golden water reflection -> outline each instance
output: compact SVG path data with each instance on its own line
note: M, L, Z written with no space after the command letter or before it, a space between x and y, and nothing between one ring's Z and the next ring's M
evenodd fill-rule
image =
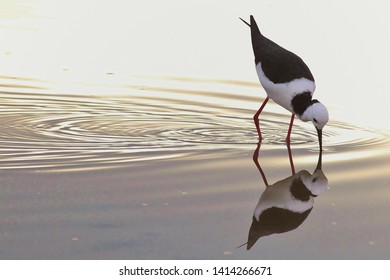
M253 125L252 116L261 100L257 95L257 89L243 82L235 81L229 83L225 81L179 78L143 79L143 85L114 85L109 83L111 79L108 75L101 85L90 85L87 91L83 85L74 84L76 91L61 93L54 91L51 82L26 77L4 76L0 77L1 102L0 107L0 168L9 170L16 169L56 171L105 169L125 166L132 163L151 160L166 160L191 156L208 156L210 151L224 151L228 154L250 151L257 140L256 132ZM354 161L363 158L380 157L381 150L389 148L389 137L385 132L377 131L334 120L329 123L324 133L324 148L327 161L337 162L346 161ZM270 111L265 112L260 121L264 131L263 145L270 149L281 149L284 145L284 139L288 124L288 115L282 112L277 114L270 105ZM312 156L318 151L316 133L312 126L302 122L296 122L292 132L292 147L310 150ZM197 80L196 87L191 80ZM309 155L306 160L312 161Z

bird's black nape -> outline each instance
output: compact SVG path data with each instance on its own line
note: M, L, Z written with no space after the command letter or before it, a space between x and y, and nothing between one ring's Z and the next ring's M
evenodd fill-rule
M293 112L299 116L303 116L302 115L308 107L314 103L315 103L319 102L316 100L312 100L312 93L307 91L307 92L300 93L295 95L292 99L291 101L291 105L293 109Z

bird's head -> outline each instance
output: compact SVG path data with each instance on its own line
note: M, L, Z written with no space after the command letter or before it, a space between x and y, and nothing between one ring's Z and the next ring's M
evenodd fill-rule
M329 115L327 110L325 106L317 100L313 100L311 105L307 107L303 114L302 115L301 119L305 121L312 121L312 122L316 129L317 130L320 147L320 150L322 150L322 130L323 128L327 123L329 119Z
M329 119L329 115L327 110L325 106L317 100L313 100L311 105L306 108L306 109L302 115L301 119L305 121L312 121L313 125L315 126L317 130L322 130L325 125L326 125Z

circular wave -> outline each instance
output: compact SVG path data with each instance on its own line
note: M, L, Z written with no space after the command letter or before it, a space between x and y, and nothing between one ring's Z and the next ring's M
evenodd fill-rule
M169 91L153 92L165 98L151 98L145 91L144 98L139 94L112 98L108 97L91 97L79 95L65 95L3 92L0 108L0 169L78 170L117 167L132 162L179 157L194 153L200 154L219 149L234 151L238 149L252 150L258 139L252 119L253 111L247 109L235 110L227 94L215 102L203 101L204 93L198 95L194 90L190 92L192 100L168 98ZM331 152L348 149L365 148L386 144L388 137L375 131L366 130L341 122L331 122L324 131L324 148ZM264 135L263 144L272 144L274 148L284 148L289 119L288 115L282 115L264 112L261 116L260 124ZM319 149L315 128L307 129L297 120L294 125L291 144L314 150ZM260 102L252 105L255 109ZM174 93L181 92L177 88Z

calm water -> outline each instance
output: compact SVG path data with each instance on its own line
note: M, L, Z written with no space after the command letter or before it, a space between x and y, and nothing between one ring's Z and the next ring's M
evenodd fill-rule
M169 77L144 78L142 83L116 86L90 85L96 91L108 94L93 95L84 87L79 87L79 93L55 93L50 82L19 77L1 76L0 127L0 174L1 189L0 204L0 259L214 259L378 259L389 258L390 199L388 167L389 157L389 132L371 130L334 120L325 128L322 171L317 170L318 144L314 128L299 121L294 125L290 155L296 170L293 176L287 147L284 142L289 120L288 114L273 113L272 105L263 113L261 123L265 137L262 146L258 146L252 115L261 102L261 91L255 82ZM289 186L294 183L298 192L309 189L306 199L296 200L289 196ZM109 81L115 73L102 74L102 81ZM291 211L269 211L272 207ZM256 221L262 212L263 222Z

